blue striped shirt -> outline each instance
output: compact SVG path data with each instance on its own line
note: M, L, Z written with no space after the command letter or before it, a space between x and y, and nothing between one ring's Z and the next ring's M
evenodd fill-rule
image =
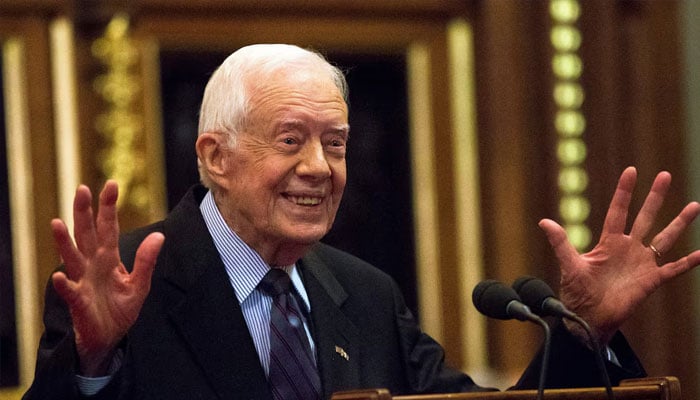
M212 193L208 192L200 205L202 215L223 263L230 281L240 305L251 336L253 340L263 368L269 374L269 357L270 345L269 328L272 299L255 289L270 267L257 252L247 245L225 222L214 201ZM311 312L309 300L295 264L283 268L290 276L293 285L302 300L300 307L306 307L307 314ZM308 322L304 320L304 324L313 352L314 344L309 329Z

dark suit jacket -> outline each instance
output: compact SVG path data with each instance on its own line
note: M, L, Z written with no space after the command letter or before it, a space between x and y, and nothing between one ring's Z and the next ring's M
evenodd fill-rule
M198 186L190 191L167 219L124 236L121 242L122 258L127 268L131 268L136 247L152 231L164 232L166 240L157 262L150 291L138 319L121 345L125 355L121 367L112 380L95 398L112 399L271 399L265 376L238 303L198 207L207 190ZM312 306L311 323L318 356L318 365L326 398L337 390L377 387L389 388L393 394L487 390L478 386L466 375L443 364L443 348L420 330L392 279L384 273L357 258L325 245L319 244L297 263ZM80 398L74 377L78 369L71 322L66 306L49 285L44 316L45 330L40 344L35 380L25 399L61 399ZM563 330L558 330L552 350L551 387L600 385L592 354ZM616 350L629 369L613 368L613 382L621 378L641 376L645 372L623 342ZM540 362L536 358L516 388L536 388ZM335 347L345 350L347 358L341 356Z

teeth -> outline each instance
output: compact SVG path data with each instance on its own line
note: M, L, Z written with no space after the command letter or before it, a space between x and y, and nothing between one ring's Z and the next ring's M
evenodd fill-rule
M295 203L299 205L316 205L320 204L322 199L317 197L302 197L290 196L291 200Z

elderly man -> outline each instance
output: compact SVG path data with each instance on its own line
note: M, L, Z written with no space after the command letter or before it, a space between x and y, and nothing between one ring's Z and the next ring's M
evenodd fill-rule
M53 275L47 293L44 334L40 345L35 379L26 399L66 399L93 396L100 399L299 399L328 398L334 391L366 387L387 387L395 394L482 390L468 376L444 365L442 348L420 330L390 277L355 257L319 243L333 223L346 181L345 156L349 132L344 75L317 54L289 45L253 45L234 52L213 75L204 94L196 149L203 186L194 186L165 220L119 238L116 207L117 185L108 181L100 194L98 215L94 219L89 188L79 186L74 202L75 245L62 221L52 220L52 228L65 266ZM670 184L670 174L659 173L629 235L624 229L637 171L630 167L623 172L606 219L601 240L592 252L579 255L567 240L563 229L550 219L540 222L561 264L561 296L566 305L590 322L595 333L618 357L609 367L613 382L645 373L617 331L639 302L665 282L700 263L700 251L658 268L655 253L667 251L700 211L700 203L691 203L663 231L650 238L650 229ZM555 335L550 386L598 385L594 357L584 342L562 326ZM519 381L517 388L537 387L537 360ZM293 289L271 290L290 283Z

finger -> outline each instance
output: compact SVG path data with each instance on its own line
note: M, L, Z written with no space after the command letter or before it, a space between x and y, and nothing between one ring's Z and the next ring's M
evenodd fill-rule
M140 293L146 294L150 289L151 278L157 258L165 239L163 233L155 232L147 236L140 245L137 250L134 263L134 267L130 276L135 285L137 286Z
M68 229L63 221L59 219L55 219L51 221L51 228L56 246L65 266L66 272L68 278L76 281L82 278L84 272L83 265L83 258L71 239Z
M117 252L118 245L119 229L117 209L118 187L117 182L109 179L105 184L99 198L99 207L96 222L96 227L98 242L99 244Z
M568 270L574 266L578 255L577 251L569 241L564 228L552 220L548 219L542 219L538 225L544 231L549 242L560 264L563 273L568 272Z
M92 195L90 189L84 185L80 185L76 191L73 207L74 229L74 235L76 244L78 248L83 254L90 255L96 251L97 244L95 232L95 227L93 218L92 201Z
M700 203L696 202L691 202L685 207L675 219L653 238L651 242L658 251L662 254L669 251L673 246L680 236L700 214Z
M647 196L634 222L629 235L642 242L649 233L655 221L657 214L663 203L671 184L671 175L664 171L657 175Z
M636 183L637 173L635 167L629 167L624 170L619 179L617 187L610 204L603 226L602 235L620 233L624 233L626 224L629 206L634 188Z
M667 263L656 269L662 278L661 284L699 265L700 265L700 250L696 250L687 256L680 259L674 262Z

